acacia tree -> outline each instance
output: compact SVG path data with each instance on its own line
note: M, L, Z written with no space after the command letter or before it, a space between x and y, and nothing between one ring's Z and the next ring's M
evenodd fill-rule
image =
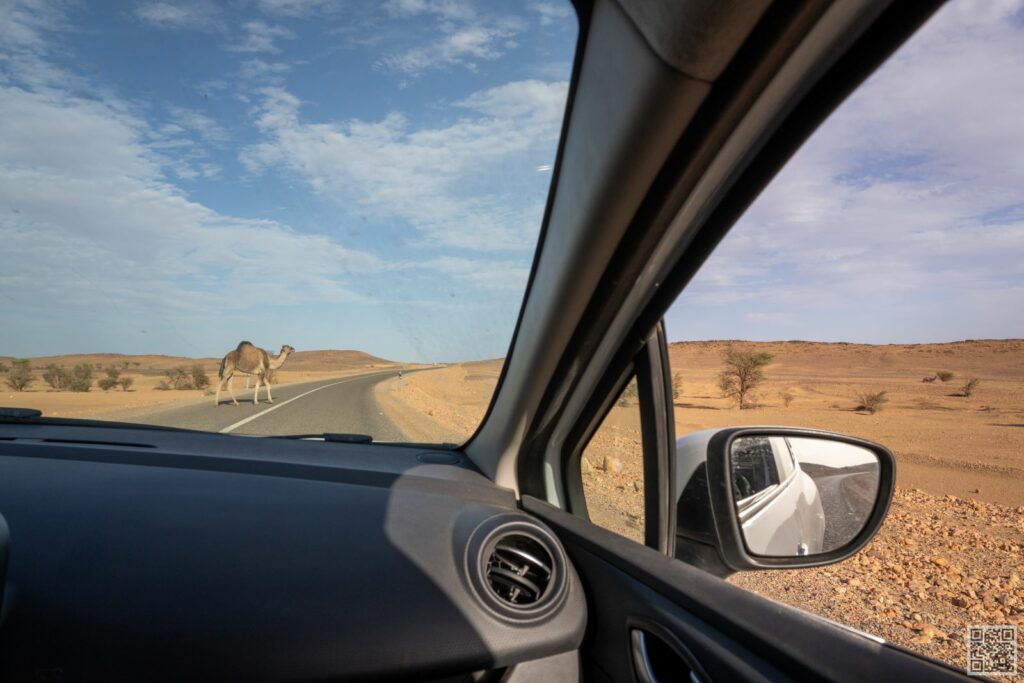
M774 354L763 352L743 351L729 347L724 351L723 358L725 366L718 376L718 385L723 395L735 401L740 409L753 407L748 400L751 392L765 380L764 368L774 361Z

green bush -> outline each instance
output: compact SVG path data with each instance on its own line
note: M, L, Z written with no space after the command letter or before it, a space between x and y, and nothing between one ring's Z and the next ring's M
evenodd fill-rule
M47 365L42 374L43 379L52 389L60 391L64 391L69 389L72 381L72 377L70 372L65 367L54 364Z
M107 391L114 388L120 384L120 371L115 365L109 365L105 371L106 377L97 381L98 385L102 390Z
M71 381L69 386L69 390L75 392L88 392L92 385L92 377L93 367L88 363L77 363L71 371Z
M24 391L33 381L31 365L29 359L16 359L12 361L12 367L7 371L6 384L13 390L19 392Z
M210 380L202 366L198 364L194 364L191 369L191 381L192 387L199 390L203 390L210 386Z
M118 383L123 391L128 391L131 387L134 381L133 378L125 376L119 379Z

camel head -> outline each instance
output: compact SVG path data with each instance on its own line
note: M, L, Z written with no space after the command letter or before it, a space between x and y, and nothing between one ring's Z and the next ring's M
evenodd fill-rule
M292 353L296 350L290 345L286 344L281 347L281 351L279 355L284 355Z

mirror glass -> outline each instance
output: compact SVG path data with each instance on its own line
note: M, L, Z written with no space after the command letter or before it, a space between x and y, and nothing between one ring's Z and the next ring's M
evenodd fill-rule
M841 548L854 539L867 523L878 496L880 469L879 457L868 448L820 437L764 436L746 436L733 440L730 455L730 466L733 495L745 543L750 553L763 556L786 557L821 554Z

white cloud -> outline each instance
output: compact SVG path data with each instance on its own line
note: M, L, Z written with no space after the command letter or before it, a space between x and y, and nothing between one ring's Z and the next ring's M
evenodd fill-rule
M229 137L225 128L213 118L200 112L177 106L172 106L168 108L170 118L179 126L195 133L205 140L213 142L223 142Z
M517 179L513 164L521 164L523 176L530 177L538 159L550 159L559 133L567 87L565 82L518 81L474 94L458 104L468 115L443 128L417 128L396 111L375 122L354 120L330 123L311 123L301 120L299 100L282 88L265 89L255 125L265 134L264 142L246 149L242 158L252 171L278 166L302 177L313 189L329 194L346 205L354 204L405 220L430 242L480 250L527 249L533 245L545 198L543 191L524 203L520 187L508 185Z
M457 65L475 69L475 60L493 60L503 55L508 48L506 41L516 33L506 28L477 25L457 29L430 44L413 48L381 58L378 62L379 68L411 74L434 68Z
M975 313L980 299L1011 305L1006 295L1024 284L1024 145L1024 90L1010 84L1024 83L1024 25L1021 21L1021 3L976 3L957 1L947 6L834 114L785 167L728 236L680 300L687 305L712 306L759 303L768 311L784 309L804 311L803 324L852 326L855 314L875 310L877 320L917 320L926 336L953 336L959 319L981 325ZM984 329L1024 335L1021 321L1010 321L994 307ZM931 310L944 310L945 322L933 320ZM984 331L963 329L960 336L982 336Z
M269 62L259 59L250 59L242 62L239 69L239 77L245 81L259 83L264 85L277 84L281 83L283 74L290 70L290 65L280 62Z
M244 35L240 41L224 46L227 51L241 53L277 53L281 51L274 41L281 39L295 39L295 34L286 27L277 25L269 25L259 19L243 23Z
M476 13L471 3L459 0L388 0L383 6L385 10L393 16L405 17L423 15L433 15L448 20L465 20L472 19Z
M515 294L520 294L524 291L529 274L529 263L522 260L489 260L473 259L445 256L410 264L409 267L433 270L450 276L464 285L491 290L502 290Z
M269 15L292 17L305 17L317 14L330 13L339 10L342 4L339 0L256 0L260 10Z
M0 99L0 147L3 151L0 175L0 205L14 209L0 226L5 244L18 253L33 254L4 269L6 291L19 291L19 285L58 293L69 290L65 263L76 264L87 279L118 293L121 305L150 300L162 291L171 299L179 295L198 304L215 305L220 296L209 296L205 285L216 282L264 297L274 295L297 300L352 300L358 298L336 276L381 271L386 266L368 254L348 249L324 236L296 233L273 221L243 219L217 213L187 198L163 178L158 156L148 150L138 134L145 124L109 110L104 104L27 92L18 88L5 88ZM194 278L193 287L182 283ZM74 296L92 296L83 291Z
M146 23L165 29L194 28L203 29L211 28L215 17L215 11L211 6L205 3L188 4L184 3L156 2L147 2L136 7L133 13L138 18Z
M526 5L528 9L538 14L541 25L546 26L568 19L573 15L573 11L572 7L567 0L560 2L544 2L533 0Z

